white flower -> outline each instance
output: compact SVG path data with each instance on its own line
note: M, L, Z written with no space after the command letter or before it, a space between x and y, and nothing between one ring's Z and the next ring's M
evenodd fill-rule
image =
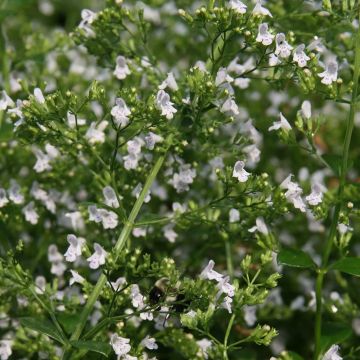
M246 182L251 174L247 172L244 168L245 166L245 162L243 161L237 161L234 166L233 172L232 176L238 179L239 182Z
M232 208L231 210L230 208L229 215L229 222L232 223L238 222L240 219L240 214L239 210L238 210L234 208Z
M338 71L338 65L336 61L334 60L330 61L329 61L324 72L318 74L319 77L322 78L321 83L326 84L324 85L329 85L333 82L335 82L337 81Z
M83 284L85 280L79 273L73 270L70 270L72 276L69 281L69 285L71 286L75 283Z
M170 100L170 96L163 90L159 90L157 94L157 95L155 103L157 109L161 111L161 115L165 116L168 120L172 119L174 115L177 112L176 108L172 105L174 105Z
M307 65L307 61L311 60L310 59L310 57L308 57L304 51L305 47L305 46L303 43L295 48L293 55L293 61L297 63L300 68L304 67Z
M118 218L117 214L112 211L110 211L103 209L98 209L98 212L101 218L101 221L104 229L114 229L118 224Z
M314 206L319 204L322 202L323 198L323 191L322 193L323 188L324 187L317 183L314 183L311 188L312 188L312 192L307 196L306 195L306 199L309 204Z
M234 79L229 75L227 69L223 67L222 67L218 70L215 81L215 85L218 86L225 83L229 83L233 82Z
M243 308L244 314L244 319L247 325L251 327L255 324L257 319L256 312L256 306L249 306L245 305Z
M251 80L250 78L240 78L242 77L235 79L234 84L236 86L241 89L245 89L248 88Z
M262 23L261 25L260 23L258 30L258 34L256 38L256 41L261 43L266 46L269 46L272 42L274 38L274 34L273 36L269 31L268 33L268 24L266 23Z
M146 228L135 227L132 231L132 235L137 238L141 237L145 237L146 235Z
M200 275L200 276L201 279L216 280L217 282L221 281L222 277L223 277L222 274L219 273L212 269L214 268L215 262L212 260L210 260L208 264L203 270Z
M144 307L144 298L142 294L140 292L139 286L136 284L135 284L131 286L131 291L130 295L132 303L132 305L136 308L140 308L140 309Z
M273 67L277 65L281 62L277 55L276 55L273 53L271 53L269 57L269 66Z
M105 204L110 207L118 208L120 205L115 192L113 188L111 186L107 186L103 188L103 195L105 199Z
M76 128L76 122L78 126L81 126L86 124L86 120L84 119L77 118L77 121L74 114L68 111L67 114L67 118L68 126L73 129Z
M160 90L165 90L167 87L174 91L176 91L178 90L178 86L174 76L172 72L169 72L167 75L167 77L159 87Z
M260 156L261 152L255 143L250 145L246 146L243 148L243 152L247 154L247 162L252 164L253 165L259 162L260 160Z
M301 195L303 191L300 187L296 182L292 182L291 179L292 175L291 174L280 184L280 188L286 189L287 190L285 194L286 197L288 201L292 202L295 208L297 208L302 212L306 212L306 206L301 197Z
M286 34L280 33L278 34L277 34L275 39L276 45L275 54L279 56L281 58L288 58L291 54L292 47L290 46L286 40L285 35Z
M285 131L288 131L292 129L291 126L287 120L280 111L280 121L275 121L272 126L267 129L270 131L277 130L281 129Z
M125 102L122 98L118 98L114 101L116 105L111 109L111 114L114 118L115 124L120 127L124 127L129 123L129 119L128 117L131 113Z
M233 300L231 297L227 296L226 296L220 306L223 308L225 308L231 315L232 311L232 308L231 308Z
M95 250L94 254L90 256L87 260L89 263L89 267L92 269L96 269L105 264L105 260L107 253L98 243L94 243L94 250Z
M176 239L178 236L178 235L174 230L174 225L172 224L168 224L170 225L166 225L163 229L164 235L167 240L171 243L175 243Z
M10 340L0 340L0 359L2 360L6 360L12 355L12 351L11 347L12 345L12 341Z
M46 280L44 276L37 276L35 279L35 292L38 294L43 294L45 292L46 284Z
M338 354L340 347L337 345L332 345L329 350L325 353L321 360L342 360L343 358Z
M208 359L208 355L207 351L212 347L212 342L209 340L205 338L202 339L197 341L196 342L199 347L204 358L204 359Z
M4 89L1 93L0 102L0 111L4 111L9 107L14 107L15 105L14 101L8 96L5 90Z
M50 263L54 263L59 262L63 260L63 255L59 252L58 248L55 244L51 244L48 248L48 260Z
M64 255L67 262L75 262L77 258L81 256L82 252L82 248L86 242L84 238L78 237L80 238L77 237L73 234L68 234L67 236L67 240L70 245Z
M130 341L130 339L125 338L121 337L116 334L113 334L111 337L110 343L116 355L118 355L120 359L120 357L125 355L130 352L131 348Z
M236 103L233 98L229 97L223 104L220 109L221 112L224 113L228 113L233 116L239 114L239 109Z
M26 220L27 221L34 225L38 223L39 215L36 211L35 206L33 201L30 202L30 203L25 206L22 210Z
M152 132L150 132L145 136L144 141L145 139L145 145L147 149L152 150L154 149L155 144L163 141L163 137Z
M107 126L108 126L108 123L105 119L98 124L95 122L91 122L90 126L85 135L85 138L87 138L90 144L103 143L104 143L105 139L105 135L104 131Z
M136 169L138 165L140 158L138 155L134 154L130 154L123 157L124 162L124 166L126 170Z
M97 14L92 11L88 9L83 9L81 12L81 17L82 19L78 27L84 30L86 36L91 37L95 35L95 32L92 30L90 24L91 26L92 22L96 19Z
M149 337L151 336L146 336L141 342L140 344L144 347L150 350L154 350L158 349L158 344L157 346L155 338Z
M132 195L136 197L137 198L139 197L142 190L142 186L139 182L134 189L132 191ZM144 203L148 203L151 199L151 194L149 189L148 191L144 198Z
M35 88L34 91L34 96L37 102L41 104L44 104L45 103L45 99L42 92L40 88Z
M89 217L89 221L93 221L97 223L101 222L102 221L102 217L101 217L100 213L95 205L92 205L88 206Z
M343 235L347 233L347 232L352 230L352 228L347 225L343 223L339 223L337 226L338 232L339 230L340 235Z
M189 190L189 184L193 183L193 181L196 176L196 170L191 168L189 164L185 164L180 167L180 168L178 173L174 173L172 179L170 179L169 183L176 189L177 193L179 193L184 192Z
M144 143L142 139L140 137L136 137L132 139L134 140L129 140L127 143L127 149L129 153L135 155L139 155L141 152L141 148Z
M217 297L219 297L223 294L225 294L230 297L233 297L235 293L235 287L229 283L230 278L228 277L230 276L224 276L226 277L222 277L218 282L217 287L219 291L217 295Z
M115 291L117 291L123 287L126 283L126 281L125 277L119 277L115 282L111 282L111 286L113 287Z
M306 100L302 103L301 108L301 112L302 116L306 119L310 119L312 114L311 113L311 103L307 100Z
M9 201L6 194L6 190L4 188L0 188L0 208L6 205Z
M21 189L19 185L15 180L11 180L11 185L8 191L8 195L10 200L16 204L22 204L24 201L24 197L21 193Z
M256 225L248 230L249 232L253 232L257 231L266 236L267 234L268 236L269 232L265 222L264 223L264 219L261 217L257 217L256 220Z
M273 17L270 11L262 6L262 0L257 0L256 3L256 4L252 12L252 15L267 16Z
M123 56L118 56L116 59L116 67L113 73L119 80L123 80L124 79L131 73L129 67L128 67L126 58Z
M246 12L247 6L239 0L230 0L228 4L228 7L236 12L240 14L245 14Z
M38 174L47 170L51 170L52 168L50 164L50 157L41 150L36 148L34 148L33 151L37 159L37 160L33 168Z

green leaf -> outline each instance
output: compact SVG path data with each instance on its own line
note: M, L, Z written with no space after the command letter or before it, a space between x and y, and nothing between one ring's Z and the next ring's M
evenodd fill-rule
M356 276L360 276L360 258L354 257L348 257L341 259L331 265L330 269L338 270L342 272Z
M304 360L304 358L298 354L292 351L288 351L286 352L287 358L287 359L296 360Z
M340 344L352 335L352 329L350 324L328 323L324 323L322 330L322 335L320 345L322 352L325 352L333 344Z
M309 268L316 268L316 265L308 254L300 250L287 248L286 249L282 249L278 254L277 259L278 263L284 265L292 267Z
M94 352L99 353L107 357L111 351L111 347L108 343L95 341L73 341L72 340L71 345L81 350L85 350Z
M37 318L23 317L25 318L20 318L19 320L22 326L26 327L33 330L46 335L61 343L61 344L65 344L65 343L62 337L59 333L55 326L48 320L46 319Z
M68 335L71 335L74 331L78 322L80 317L80 313L76 314L72 314L60 313L58 314L57 315L57 320L58 320L62 327Z

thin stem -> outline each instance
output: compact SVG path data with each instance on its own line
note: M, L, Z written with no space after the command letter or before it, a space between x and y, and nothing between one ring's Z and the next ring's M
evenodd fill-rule
M113 249L114 258L114 262L116 262L130 234L137 216L144 202L144 200L158 173L165 159L167 151L165 151L157 160L152 169L138 198L135 203L129 216L125 224ZM78 323L70 339L71 341L75 341L79 339L95 303L103 289L107 281L106 275L102 274L99 278L82 312ZM64 354L63 359L67 359L70 354ZM168 143L171 144L172 136L168 137Z
M229 275L231 280L233 279L234 274L234 270L232 257L231 246L229 239L225 239L225 249L226 253L227 269Z
M315 330L315 345L314 360L318 360L320 353L321 330L322 318L322 304L321 297L324 277L326 273L326 270L336 234L336 230L338 223L343 201L343 196L346 180L346 176L348 169L348 164L349 152L354 124L356 105L358 93L358 87L360 72L360 28L359 28L356 35L355 44L355 57L352 94L350 108L346 126L346 132L343 146L341 172L340 173L339 188L337 194L337 204L336 204L328 237L326 241L322 259L322 269L319 271L316 282L316 307Z
M232 326L235 319L235 314L232 314L232 315L229 321L225 335L224 339L223 348L223 359L226 360L228 359L228 353L227 355L228 345L228 341Z

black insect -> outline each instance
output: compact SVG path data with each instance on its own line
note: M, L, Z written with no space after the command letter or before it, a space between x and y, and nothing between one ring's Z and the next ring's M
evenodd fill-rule
M165 292L159 287L155 285L150 291L149 294L149 301L151 305L155 305L162 301L165 297Z

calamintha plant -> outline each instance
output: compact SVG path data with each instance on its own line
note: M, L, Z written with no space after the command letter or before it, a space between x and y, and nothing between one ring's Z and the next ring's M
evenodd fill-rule
M105 1L3 0L0 4L1 37L0 162L0 359L210 359L347 360L360 358L360 257L359 232L360 174L359 139L360 5L356 0L193 1L189 0Z

